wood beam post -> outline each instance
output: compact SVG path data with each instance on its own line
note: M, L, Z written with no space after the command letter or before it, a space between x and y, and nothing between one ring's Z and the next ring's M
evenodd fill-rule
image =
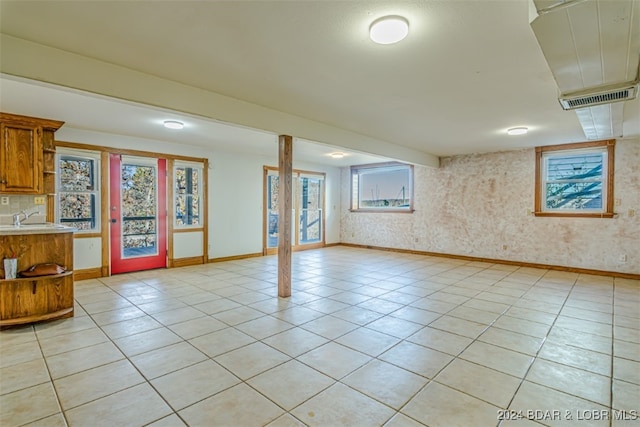
M293 140L292 136L286 135L279 135L279 173L278 240L278 297L291 297L292 239L291 233L292 225L293 191L292 169L293 159Z

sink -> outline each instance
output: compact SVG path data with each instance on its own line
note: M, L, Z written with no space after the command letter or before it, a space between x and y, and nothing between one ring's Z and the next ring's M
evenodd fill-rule
M38 228L65 228L65 226L59 224L51 223L45 223L41 224L21 224L19 228L33 228L31 229Z
M63 229L67 227L61 224L49 223L41 223L39 224L22 224L18 227L11 225L0 225L0 230L20 230L22 229L27 230L50 229Z

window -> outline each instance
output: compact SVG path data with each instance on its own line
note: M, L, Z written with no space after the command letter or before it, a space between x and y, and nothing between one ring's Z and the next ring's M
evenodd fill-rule
M175 192L175 227L202 226L201 214L202 170L202 165L182 162L176 162L174 170L174 174L175 180L174 184Z
M552 146L537 147L535 211L535 216L576 216L599 217L613 217L613 173L615 140L610 140Z
M413 212L413 166L396 162L357 166L351 166L351 178L352 188L351 211L386 212Z
M81 153L63 154L58 154L58 207L57 211L59 222L76 228L80 231L94 231L100 229L98 200L100 200L99 177L99 154Z

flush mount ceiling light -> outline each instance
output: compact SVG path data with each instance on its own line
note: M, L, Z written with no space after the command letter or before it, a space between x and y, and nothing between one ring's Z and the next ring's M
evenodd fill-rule
M522 135L527 133L528 132L528 128L526 127L515 127L507 130L507 134L510 135Z
M332 158L336 159L340 159L344 157L345 155L345 153L339 152L335 152L330 154L329 154Z
M163 122L164 127L171 129L183 129L184 125L182 122L172 120L168 120Z
M396 43L404 39L408 34L409 23L406 19L400 16L387 16L380 18L373 22L370 27L370 37L373 42L380 44L391 44Z

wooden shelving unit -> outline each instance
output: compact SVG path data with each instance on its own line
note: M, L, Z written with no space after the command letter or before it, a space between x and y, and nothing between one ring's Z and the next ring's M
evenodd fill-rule
M23 271L35 264L54 263L67 267L67 271L61 274L26 278L8 279L0 280L0 327L73 316L74 300L73 261L73 231L36 234L32 233L22 234L0 235L0 257L5 258L18 255L18 271Z

